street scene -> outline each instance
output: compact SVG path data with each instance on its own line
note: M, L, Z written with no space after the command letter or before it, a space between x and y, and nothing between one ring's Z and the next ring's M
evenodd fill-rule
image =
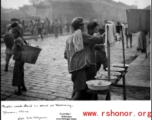
M83 6L86 1L80 2L67 1L41 0L43 1L32 2L32 5L26 5L18 9L26 12L26 16L20 13L19 17L17 13L12 12L13 16L3 8L3 19L1 19L1 97L1 101L59 101L82 100L97 100L101 101L106 100L150 100L150 68L151 40L148 25L143 22L149 14L150 8L147 7L140 11L136 11L135 14L142 15L146 15L145 19L140 20L136 20L136 22L143 23L144 28L140 27L132 26L133 20L131 20L136 18L126 18L130 15L135 13L129 10L126 14L126 10L131 9L137 9L137 6L133 5L127 5L123 3L117 3L113 1L108 3L104 0L99 4L104 8L96 10L88 9L92 4L97 7L96 3L88 2L86 6L87 13L80 13L81 11L74 7L74 11L69 12L68 10L71 10L70 5L73 6L77 5L83 11ZM89 81L97 81L97 80L110 82L110 87L103 90L97 90L91 89L87 83ZM121 4L126 7L121 9L118 16L107 10L111 7L103 7L105 5L109 6L112 5L118 6L116 5ZM121 75L116 77L114 83L111 81L114 76L111 75L114 67L113 64L120 64L124 66L118 67L123 69L122 71L114 70L117 73L121 73ZM101 55L101 60L105 59L106 61L100 64L98 71L97 68L97 58ZM25 60L31 59L34 53L37 58L35 63L33 62L30 63ZM101 51L102 48L102 54L97 55L98 50L96 46L98 43ZM29 47L35 48L40 51L37 55ZM25 49L24 46L27 46L27 53L24 59L24 53ZM100 10L104 10L109 12L102 12L100 15ZM66 10L65 11L57 10L61 8ZM93 87L104 87L99 85ZM37 6L35 11L33 6ZM115 13L120 10L115 9ZM106 71L107 76L103 75ZM127 68L123 67L128 64ZM86 15L90 12L90 16ZM101 78L97 77L99 74ZM102 79L103 76L107 78ZM93 74L93 76L89 78Z
M68 72L67 66L67 62L64 58L64 54L63 52L65 48L65 42L68 36L69 35L64 35L56 39L53 37L47 37L43 40L45 41L38 40L40 41L35 42L35 40L27 40L30 44L34 44L39 45L42 50L36 64L33 65L29 64L25 64L25 81L27 89L27 92L25 92L20 96L15 95L14 92L14 87L12 87L12 76L14 64L14 60L11 59L10 64L9 71L7 72L4 71L5 63L5 52L4 54L5 47L4 43L1 43L1 99L4 100L69 100L71 97L72 92L73 88L72 82L70 78L70 74ZM127 99L130 100L146 100L150 99L150 86L149 88L150 80L150 56L147 56L149 57L145 59L145 54L142 53L138 54L136 50L136 46L137 40L135 34L133 43L133 47L125 50L126 54L126 59L130 65L130 68L128 73L126 77L127 89ZM111 57L112 61L117 63L122 62L122 44L120 43L116 43L111 49L116 51L112 53L111 52L112 56ZM122 100L122 90L118 88L115 88L112 93L112 100ZM102 101L104 96L101 96Z

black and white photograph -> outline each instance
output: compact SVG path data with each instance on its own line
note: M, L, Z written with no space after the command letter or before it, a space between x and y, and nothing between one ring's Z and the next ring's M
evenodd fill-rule
M150 100L150 90L151 86L150 75L151 44L150 25L151 0L1 0L1 101L80 101L129 101Z

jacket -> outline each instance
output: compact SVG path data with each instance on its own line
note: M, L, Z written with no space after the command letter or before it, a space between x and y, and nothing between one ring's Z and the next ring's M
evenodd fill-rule
M68 65L68 69L70 73L71 73L78 70L82 69L87 66L90 65L94 65L96 64L95 55L95 44L103 44L105 42L103 37L102 35L98 36L91 36L87 34L83 33L82 35L83 39L84 49L78 52L71 52L75 50L73 49L69 50L69 40L70 40L72 39L67 39L66 44L65 52L64 55L66 60L67 58ZM74 49L74 46L72 42L71 41L71 46L73 46ZM73 37L72 35L69 37ZM73 53L75 54L70 54Z

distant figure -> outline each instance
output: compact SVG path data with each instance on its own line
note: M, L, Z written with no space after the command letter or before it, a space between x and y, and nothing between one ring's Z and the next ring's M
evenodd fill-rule
M12 18L10 22L6 27L6 32L7 32L11 29L11 25L14 23L18 23L18 20L16 18Z
M128 24L126 24L125 29L126 40L126 44L127 48L129 48L128 44L129 38L130 40L130 48L132 48L132 34L130 33L128 33Z
M39 20L38 21L37 27L38 31L38 35L42 36L41 37L41 40L43 40L43 36L42 32L43 28L43 22Z
M46 28L47 34L51 33L51 31L50 24L51 24L49 19L47 17L45 22L46 24L45 28L46 26L45 30Z
M68 19L66 23L67 33L70 33L70 23Z
M51 33L54 34L54 20L51 24Z
M32 35L34 34L34 23L31 19L30 22L28 26L28 28Z
M117 22L116 29L116 37L118 41L120 40L121 36L120 37L121 31L121 23L119 22Z
M61 36L63 33L63 29L62 20L60 18L59 23L59 32Z
M22 23L23 29L23 34L25 31L25 21L23 19Z
M137 50L143 52L143 53L146 52L146 45L147 43L146 38L147 32L143 31L139 31L141 32L138 32L138 43Z
M42 29L42 25L40 21L40 20L35 19L37 20L35 20L34 30L35 40L37 41L40 34L41 36L41 40L43 40Z
M54 33L56 38L58 38L58 22L59 21L55 20L54 25Z

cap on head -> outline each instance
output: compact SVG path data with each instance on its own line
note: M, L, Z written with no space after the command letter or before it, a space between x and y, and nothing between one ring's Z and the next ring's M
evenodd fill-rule
M11 30L14 31L15 31L19 33L19 36L21 34L20 29L17 27L16 27Z
M83 18L79 17L77 17L73 19L72 22L72 26L74 29L78 27L79 25L83 25L84 23L83 22Z

